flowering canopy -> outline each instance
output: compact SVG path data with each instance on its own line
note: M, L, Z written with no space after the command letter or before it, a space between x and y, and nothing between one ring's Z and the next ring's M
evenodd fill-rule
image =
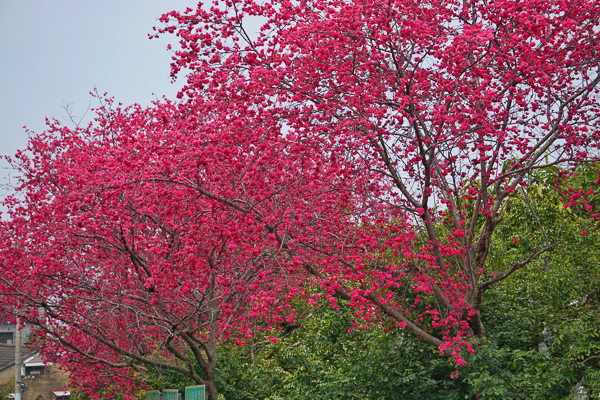
M246 0L215 2L213 7L169 13L161 19L169 25L158 33L177 33L181 46L172 63L173 78L185 70L188 82L179 97L230 96L232 104L240 91L255 97L257 104L287 126L289 139L318 147L340 169L330 171L337 177L350 168L360 176L351 189L354 196L375 198L413 228L402 227L403 237L411 237L412 245L396 252L387 240L377 240L376 251L365 251L341 273L331 265L322 266L322 273L345 288L346 297L383 311L417 336L443 350L463 342L464 336L486 334L478 312L484 291L557 244L538 249L527 259L502 271L486 271L486 259L494 229L500 221L503 202L524 183L532 170L553 165L569 166L596 160L599 134L598 69L599 9L595 1L433 1L345 1L259 2ZM434 296L438 309L424 309L415 321L411 311L422 296ZM418 296L405 304L408 298L388 288L409 285ZM258 19L265 21L256 37L249 35L244 23ZM392 237L397 227L387 222L376 231L383 237ZM368 264L365 275L349 273ZM427 333L438 328L441 340ZM427 313L432 322L422 321Z
M29 312L24 316L41 329L38 343L47 356L67 366L77 381L97 386L106 383L98 379L99 369L80 368L79 362L107 365L107 379L118 389L115 373L127 383L133 378L131 366L139 371L145 364L176 370L199 382L210 381L216 361L216 344L231 337L240 343L252 335L253 326L260 320L267 329L284 321L293 322L296 314L287 301L302 291L301 261L287 251L293 247L281 235L296 236L312 230L311 238L331 229L321 223L315 210L344 220L349 196L332 196L322 191L320 165L308 149L291 153L276 124L253 115L252 119L220 113L217 107L180 107L166 102L147 108L112 109L110 99L98 115L97 122L84 129L69 130L54 123L47 132L32 139L28 149L31 155L19 154L16 165L22 173L19 200L12 198L11 221L5 223L3 263L10 271L3 279L4 292L24 300ZM202 376L194 370L199 362ZM272 164L283 156L285 163Z

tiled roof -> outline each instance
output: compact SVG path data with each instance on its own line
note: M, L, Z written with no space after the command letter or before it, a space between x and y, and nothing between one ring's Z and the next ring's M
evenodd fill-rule
M15 345L4 344L0 343L0 371L10 367L14 365L15 361ZM31 356L32 352L28 349L22 347L22 359Z

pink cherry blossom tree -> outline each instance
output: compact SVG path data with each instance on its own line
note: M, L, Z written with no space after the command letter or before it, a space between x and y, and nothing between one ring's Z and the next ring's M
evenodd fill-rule
M497 224L501 223L503 206L533 170L557 165L566 169L598 159L599 8L595 1L403 1L266 1L216 1L212 7L204 6L164 15L161 20L168 25L157 34L175 33L181 45L174 58L172 76L186 75L187 83L179 98L188 99L244 93L257 98L257 107L268 111L286 126L289 140L314 146L339 169L328 171L339 177L351 169L358 179L349 189L355 199L377 199L370 204L388 204L389 219L371 221L379 227L354 243L369 244L345 249L343 260L332 260L310 270L326 292L346 299L368 320L381 313L463 364L459 348L471 350L470 337L485 337L485 327L479 312L486 289L532 262L559 243L538 247L524 260L496 271L487 267L486 260ZM326 254L315 243L298 239L295 246ZM375 216L357 207L356 221ZM254 36L247 24L263 21L260 31ZM414 296L405 296L399 288L408 288ZM400 243L392 242L400 231Z
M166 102L149 107L113 108L111 99L98 111L97 121L86 128L71 130L54 122L46 133L32 137L27 152L20 153L12 164L22 172L18 195L8 200L11 218L2 229L2 293L13 301L13 310L27 310L23 316L37 328L35 345L49 359L68 368L73 382L96 396L106 387L132 393L137 374L149 366L176 371L205 386L211 400L217 396L214 378L218 343L230 339L242 344L257 329L269 329L282 323L293 323L296 313L287 300L301 294L305 286L299 260L287 254L278 235L319 228L313 209L332 215L342 208L337 199L322 191L315 159L303 156L307 151L288 154L288 144L282 140L279 127L270 119L262 120L255 113L232 115L211 104L182 107Z

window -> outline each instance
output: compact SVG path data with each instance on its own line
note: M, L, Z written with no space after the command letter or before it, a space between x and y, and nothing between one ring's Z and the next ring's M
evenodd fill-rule
M26 376L39 375L43 375L44 373L44 366L26 366L25 369L25 374Z
M13 337L14 333L12 332L0 332L0 343L5 344L13 344Z

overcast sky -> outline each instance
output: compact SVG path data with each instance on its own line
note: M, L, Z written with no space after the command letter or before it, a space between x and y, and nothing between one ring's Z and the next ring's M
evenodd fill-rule
M26 146L27 138L23 126L37 132L44 131L46 117L53 117L67 123L67 114L62 107L64 103L72 104L75 116L82 117L91 99L88 93L97 87L100 92L107 92L126 105L136 103L149 104L154 94L174 98L178 86L170 83L169 65L172 54L166 50L167 43L176 41L173 36L150 41L147 36L158 23L157 19L163 13L174 9L184 10L186 6L196 7L193 0L0 0L0 154L9 155ZM0 184L5 184L10 172L2 161L0 173Z

